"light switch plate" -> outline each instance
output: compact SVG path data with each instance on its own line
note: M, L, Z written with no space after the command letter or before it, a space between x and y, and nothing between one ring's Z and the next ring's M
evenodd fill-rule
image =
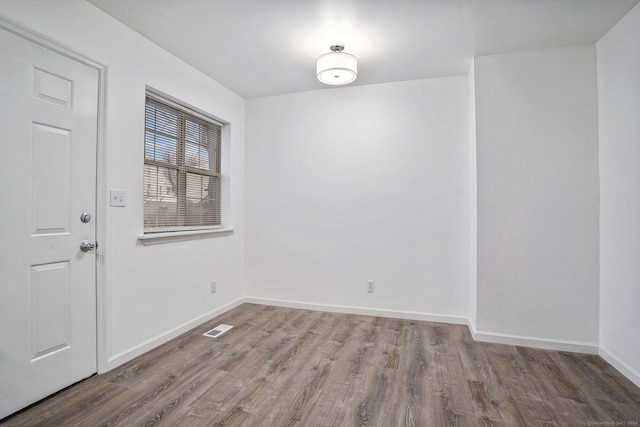
M125 191L117 190L111 190L110 193L110 206L115 207L124 207L125 205Z

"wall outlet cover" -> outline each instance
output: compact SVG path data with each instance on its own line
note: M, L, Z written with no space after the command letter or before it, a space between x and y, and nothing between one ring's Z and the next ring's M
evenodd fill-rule
M367 283L367 292L370 293L374 293L375 291L375 283L373 280L369 280Z

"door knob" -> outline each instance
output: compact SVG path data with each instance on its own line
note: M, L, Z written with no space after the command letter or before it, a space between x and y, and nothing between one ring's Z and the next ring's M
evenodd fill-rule
M95 243L95 244L87 240L85 240L80 243L80 248L83 252L87 252L95 250L97 247L97 243Z

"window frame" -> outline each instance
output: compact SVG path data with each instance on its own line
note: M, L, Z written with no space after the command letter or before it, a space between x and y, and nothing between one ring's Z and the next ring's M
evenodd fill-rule
M145 95L145 117L143 145L144 168L145 174L147 166L174 170L176 175L176 185L175 192L177 225L154 227L147 227L143 218L143 235L138 237L146 244L145 239L159 238L157 243L172 240L172 236L186 238L200 234L225 233L232 230L224 227L224 218L223 211L226 207L223 198L223 158L222 153L223 145L222 138L225 133L225 128L228 124L181 102L147 88ZM146 155L147 143L147 110L149 103L156 108L159 106L176 115L176 119L180 121L181 125L176 124L176 157L175 164L150 158ZM192 174L202 177L212 177L216 178L213 218L217 224L186 225L188 216L186 206L188 197L187 174ZM204 169L190 166L186 164L186 147L189 143L195 144L186 137L187 129L186 125L187 121L194 122L197 126L214 127L218 130L206 130L215 133L213 169ZM143 180L143 194L146 199L147 176ZM147 204L143 201L143 217L147 216ZM158 127L151 131L158 134ZM155 197L160 197L161 190Z

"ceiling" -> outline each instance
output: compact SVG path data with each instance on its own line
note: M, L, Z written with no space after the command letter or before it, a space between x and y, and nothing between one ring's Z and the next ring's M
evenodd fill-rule
M345 45L345 50L358 58L358 79L350 85L359 85L467 74L472 56L540 49L595 42L628 12L639 0L88 0L128 26L245 98L282 94L330 87L319 83L315 76L315 58L328 51L331 43L338 41Z

